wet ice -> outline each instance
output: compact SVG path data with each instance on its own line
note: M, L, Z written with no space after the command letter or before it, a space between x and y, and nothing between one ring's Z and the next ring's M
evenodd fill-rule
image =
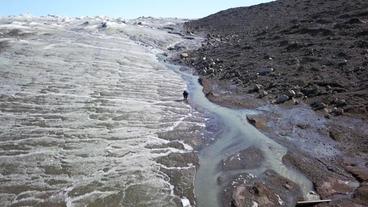
M157 133L171 129L193 112L186 103L173 101L180 99L185 83L179 76L157 61L156 55L163 49L179 41L180 37L158 29L164 25L181 21L176 19L157 20L145 19L143 25L136 24L137 20L125 21L103 17L70 18L53 16L43 17L18 16L0 18L0 41L6 41L11 45L0 52L0 205L5 206L12 204L25 205L36 205L42 203L49 205L85 206L86 204L101 206L108 205L125 206L175 206L172 189L167 176L159 171L159 166L153 159L161 155L144 146L152 144L166 143L157 137ZM11 31L17 31L19 35L12 35ZM106 27L101 28L102 22L106 22ZM188 145L185 150L192 150Z

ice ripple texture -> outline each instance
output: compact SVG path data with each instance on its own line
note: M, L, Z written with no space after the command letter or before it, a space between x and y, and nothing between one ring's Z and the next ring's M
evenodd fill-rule
M156 21L151 27L127 23L118 19L110 20L102 17L90 18L61 18L52 16L40 18L23 16L23 17L5 17L0 19L0 55L0 206L174 206L172 188L167 177L159 171L159 166L153 159L162 155L145 146L166 143L156 135L170 129L193 113L190 107L184 103L176 100L181 99L181 92L186 87L184 81L176 74L157 61L156 55L160 50L180 40L179 37L157 29L157 24L164 22Z

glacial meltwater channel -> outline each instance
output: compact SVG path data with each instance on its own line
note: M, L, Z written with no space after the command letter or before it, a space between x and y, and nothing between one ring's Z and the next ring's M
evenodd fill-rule
M269 169L274 171L299 185L304 196L313 189L312 183L301 173L284 165L281 158L287 153L287 149L261 133L254 127L247 122L246 115L254 112L247 110L240 110L232 109L220 106L209 101L205 96L202 90L203 88L198 81L198 77L179 70L175 69L187 82L191 93L190 97L194 108L201 110L205 110L217 116L222 125L222 132L215 138L216 142L204 148L199 154L200 166L196 176L195 188L197 199L197 205L200 207L216 207L221 206L220 194L222 189L217 182L217 178L223 173L218 167L221 161L231 154L238 152L252 146L261 150L265 159L262 164L258 169L248 170L239 170L229 173L250 173L257 176Z

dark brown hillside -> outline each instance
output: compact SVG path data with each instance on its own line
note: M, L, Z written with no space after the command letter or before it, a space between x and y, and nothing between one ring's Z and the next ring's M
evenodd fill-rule
M257 117L248 119L264 133L286 146L289 151L283 161L304 173L312 182L316 192L324 199L332 199L332 203L318 206L366 206L368 200L366 195L368 182L368 119L368 0L280 0L274 2L248 7L230 9L195 21L187 22L185 26L187 32L204 35L206 40L199 49L182 54L181 61L185 64L194 67L201 78L205 93L211 101L227 106L244 107L255 107L265 105L272 109ZM256 194L246 186L242 184L227 189L223 199L224 206L253 206L251 198L256 200L260 206L279 206L272 195L278 187L250 186L257 189ZM319 145L323 149L337 150L335 155L323 155L317 149ZM282 104L279 108L267 103ZM292 198L292 193L286 192L288 199Z
M260 97L279 102L283 102L292 98L305 100L316 109L325 109L331 113L343 113L367 116L368 92L368 2L363 0L344 1L340 0L283 0L246 8L229 9L196 21L189 22L185 25L188 31L208 34L208 39L201 49L192 52L191 57L185 60L196 68L199 74L212 79L227 80L234 82L240 87L245 88L251 92L258 92Z

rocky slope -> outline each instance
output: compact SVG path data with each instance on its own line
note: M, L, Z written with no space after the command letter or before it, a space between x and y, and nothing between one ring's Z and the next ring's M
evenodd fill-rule
M210 100L226 106L256 108L266 112L262 115L262 119L252 118L253 125L262 125L260 130L289 148L290 153L284 157L284 162L303 172L313 183L320 197L334 199L330 206L361 206L368 202L364 194L367 185L368 143L366 139L368 132L368 70L368 2L363 0L344 1L340 0L281 0L251 7L229 9L196 21L187 22L185 25L187 32L201 34L207 37L201 48L181 54L181 62L193 66L201 77L205 92ZM237 192L247 186L239 186L225 196L232 195L235 202L239 199ZM268 103L280 104L279 108Z
M193 54L196 58L187 59L197 69L200 75L222 80L230 80L236 84L253 92L258 92L260 97L265 97L280 103L292 98L305 99L316 109L322 109L327 108L329 112L336 114L347 113L367 117L368 93L367 86L368 74L366 69L368 65L368 2L362 0L346 1L299 0L299 1L283 0L247 8L239 8L227 10L200 20L187 23L186 25L189 31L204 32L208 34L208 41L202 48Z

